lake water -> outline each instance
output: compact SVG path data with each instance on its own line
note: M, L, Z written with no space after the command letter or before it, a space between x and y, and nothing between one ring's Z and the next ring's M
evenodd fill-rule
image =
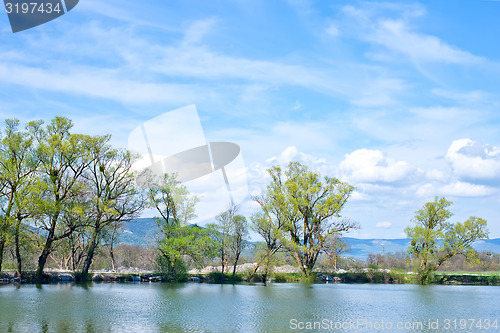
M494 332L500 330L500 286L438 286L359 284L315 284L225 285L188 283L184 284L165 284L155 283L119 284L79 284L0 286L0 332L244 332L291 332L296 331L315 332L319 331L348 332Z

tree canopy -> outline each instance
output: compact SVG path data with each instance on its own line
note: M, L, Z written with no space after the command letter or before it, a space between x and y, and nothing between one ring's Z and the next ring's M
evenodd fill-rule
M453 203L443 198L436 197L434 201L426 203L423 208L417 211L413 220L416 225L412 227L408 226L405 230L407 237L411 239L411 243L408 252L417 258L418 262L417 272L420 283L424 284L429 282L434 272L447 260L456 255L463 255L470 260L475 260L475 253L471 245L477 240L483 238L488 238L487 221L484 219L472 216L463 223L458 222L454 224L448 221L453 214L448 208Z
M274 166L268 170L271 177L271 182L268 186L266 191L257 201L262 209L262 213L254 218L255 229L262 231L267 237L266 242L273 245L276 234L281 244L296 260L304 275L309 277L319 256L325 249L325 244L331 235L338 235L359 226L350 220L341 218L341 212L355 187L334 178L321 175L308 169L308 167L297 162L291 162L285 171L279 166ZM273 248L279 246L275 244Z

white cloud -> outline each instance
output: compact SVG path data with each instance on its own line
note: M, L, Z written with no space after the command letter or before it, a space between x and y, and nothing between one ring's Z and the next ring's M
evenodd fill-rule
M492 96L484 91L479 90L465 91L459 91L447 90L438 88L432 89L432 93L438 96L442 97L461 103L475 103L487 100Z
M367 38L371 41L382 45L393 51L406 55L412 60L440 62L461 64L468 63L477 63L483 60L482 58L461 50L448 44L434 36L411 32L405 22L401 20L382 20L378 22L376 30Z
M446 159L450 162L454 172L460 179L491 180L496 179L500 179L500 148L486 144L479 143L470 139L460 139L452 142L446 155Z
M376 223L376 227L379 228L389 228L393 225L392 224L391 222L383 221L384 222L380 222Z
M479 197L488 196L496 193L498 191L491 187L483 185L478 185L465 182L458 181L453 183L442 186L432 184L428 184L420 185L415 193L417 197L426 198L430 198L437 195L464 197Z
M342 175L350 181L355 183L360 182L374 183L378 182L389 183L397 182L405 179L415 172L415 168L405 161L397 161L391 158L386 157L383 152L378 150L359 149L349 154L346 154L344 159L341 163L339 168Z
M295 146L290 146L283 150L280 155L267 159L266 162L269 165L275 165L277 164L282 165L286 165L292 161L296 161L308 165L314 169L323 169L327 164L326 158L317 158L311 155L309 155L299 151Z
M271 166L280 165L282 168L286 168L291 161L296 161L308 166L311 171L317 172L324 176L333 174L333 171L329 168L327 160L324 158L320 158L301 152L295 146L289 146L278 155L265 160L265 163L253 163L248 168L247 176L251 195L256 195L262 192L270 181L270 177L267 171Z
M440 170L436 169L432 169L425 172L426 176L427 179L441 181L446 181L449 177L447 174Z
M210 19L197 21L190 25L186 30L184 38L184 44L195 44L201 42L204 36L209 33L216 21L216 20L212 18Z
M484 59L462 50L449 44L435 36L414 32L410 27L410 21L422 16L425 12L421 6L415 5L380 3L367 3L358 7L346 6L342 9L348 20L352 21L351 25L354 31L358 32L361 38L373 44L380 45L397 54L403 54L413 61L422 62L438 62L443 63L466 64L482 62ZM379 59L389 58L383 55L375 55Z
M425 184L420 186L419 186L416 192L416 195L419 197L429 197L435 194L435 187L431 184Z
M359 91L358 95L350 101L351 103L357 106L366 107L372 107L393 104L395 103L393 96L397 93L404 91L406 87L406 85L404 81L400 79L388 78L378 78L364 85L363 89Z
M434 121L438 122L445 121L457 120L457 118L464 118L468 121L470 115L475 113L474 110L464 108L456 107L449 107L435 106L433 107L423 107L411 108L409 111L414 114L421 118L425 119L427 121Z
M125 103L141 104L146 103L176 103L187 104L202 95L194 85L147 82L141 82L137 80L125 79L114 71L110 70L94 68L81 68L73 67L70 71L48 70L20 65L8 64L1 64L0 69L0 80L5 83L19 85L30 88L81 95L88 97L110 99Z
M448 195L466 197L478 197L491 195L497 192L496 190L490 187L483 185L477 185L469 183L459 181L452 184L447 185L441 188L440 191L443 195Z
M326 32L327 34L333 37L337 37L341 34L340 33L339 29L336 24L332 23L327 27Z
M351 198L352 201L368 201L371 199L370 196L365 193L357 191L353 191L350 198Z

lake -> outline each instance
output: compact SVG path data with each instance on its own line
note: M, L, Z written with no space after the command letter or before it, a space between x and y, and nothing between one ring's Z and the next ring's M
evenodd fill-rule
M0 332L266 332L315 331L358 332L491 332L500 330L500 286L429 286L373 284L312 284L224 285L210 284L112 283L108 284L73 284L0 286Z

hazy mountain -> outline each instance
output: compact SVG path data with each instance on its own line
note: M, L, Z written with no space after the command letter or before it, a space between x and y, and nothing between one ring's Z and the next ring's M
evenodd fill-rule
M346 237L345 240L350 246L350 250L344 256L351 256L360 260L365 260L369 253L373 254L392 253L402 251L406 251L410 243L410 239L361 239ZM120 238L120 243L134 244L144 246L153 245L158 232L158 228L155 221L151 218L139 218L125 224L124 229ZM486 239L477 241L473 246L477 251L491 251L496 253L500 253L500 238L494 239Z

